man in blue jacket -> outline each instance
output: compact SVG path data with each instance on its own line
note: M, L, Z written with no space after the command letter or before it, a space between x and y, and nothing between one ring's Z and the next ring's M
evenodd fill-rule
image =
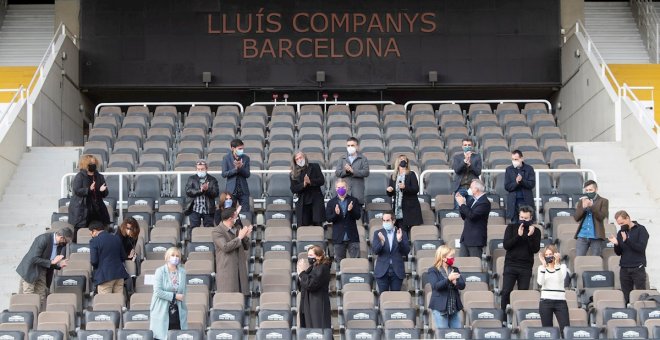
M405 275L404 259L410 251L410 247L406 233L400 228L394 228L392 212L387 212L382 214L382 224L383 228L375 231L372 240L372 251L377 257L374 272L378 287L380 293L387 291L400 291Z
M535 186L535 173L534 168L524 162L523 153L519 150L512 151L512 165L508 166L505 171L505 189L508 193L506 203L506 218L515 224L519 222L518 213L521 206L534 207L534 195L532 191Z
M360 204L357 198L347 194L348 190L348 184L342 179L336 179L335 185L337 196L329 200L326 206L326 217L328 221L333 223L333 229L334 258L338 266L342 259L346 257L347 250L352 259L360 257L360 243L356 220L359 220L361 216Z
M124 262L127 258L126 254L121 241L118 235L108 233L104 224L99 221L91 221L88 227L92 238L90 241L90 261L94 270L94 283L96 284L98 294L117 293L123 293L124 280L129 276L124 266Z
M249 198L250 193L247 180L250 176L250 157L244 154L244 142L240 139L235 139L230 142L231 151L223 158L222 167L222 177L227 179L226 184L226 191L232 194L235 199L241 204L241 211L246 212L250 211Z

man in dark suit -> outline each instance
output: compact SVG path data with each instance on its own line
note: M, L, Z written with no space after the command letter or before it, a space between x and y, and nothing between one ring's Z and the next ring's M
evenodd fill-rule
M487 224L491 208L491 204L485 194L485 185L478 179L474 179L471 183L468 192L470 198L466 200L460 193L456 193L455 198L459 205L460 216L464 221L464 226L460 241L460 257L482 257L483 249L487 241Z
M124 280L129 276L124 266L124 262L127 258L122 242L118 235L108 233L104 224L99 221L91 221L88 227L92 238L90 241L90 261L94 271L93 280L97 288L98 294L119 293L123 294Z
M505 180L504 185L505 189L508 193L506 203L506 218L513 223L518 223L518 211L521 206L534 207L534 197L533 190L536 182L534 168L524 162L523 153L519 150L512 151L512 165L508 166L505 171Z
M372 253L378 255L374 269L374 273L380 293L387 291L400 291L405 274L404 259L410 251L410 247L406 233L400 228L394 229L393 212L387 212L382 215L382 224L383 228L375 231L372 240Z
M64 228L54 232L50 232L39 235L34 240L30 248L17 267L16 271L21 278L21 287L23 293L39 294L41 300L41 304L44 305L53 270L63 268L67 266L67 261L64 257L65 247L73 238L73 231L69 228Z
M454 172L454 176L453 189L455 193L460 193L464 198L468 197L467 191L473 179L478 179L481 174L482 168L482 161L481 156L474 151L473 141L469 138L463 138L462 145L463 152L459 152L452 156L452 161L451 165ZM459 205L457 201L455 201L455 209L458 209Z
M189 216L190 226L192 228L198 227L203 223L205 227L214 227L215 201L219 194L219 189L217 179L207 173L208 166L205 160L197 160L196 167L197 174L189 177L185 187L187 199L186 206L185 215Z
M346 181L342 179L336 179L335 185L337 196L329 200L326 206L326 217L328 221L333 223L333 230L334 258L338 265L346 255L347 249L349 254L352 258L358 258L360 254L359 236L356 221L360 219L361 215L360 203L356 198L347 194L348 188Z
M241 211L246 212L250 211L249 200L250 193L247 180L250 176L250 157L244 154L244 144L241 139L235 139L230 142L231 151L223 158L222 167L222 177L227 179L226 184L226 191L232 194L240 204L242 208Z

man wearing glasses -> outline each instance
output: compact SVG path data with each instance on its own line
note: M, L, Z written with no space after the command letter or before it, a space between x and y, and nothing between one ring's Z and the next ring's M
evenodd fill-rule
M215 210L215 199L219 196L219 191L217 179L207 173L207 163L203 159L196 162L196 168L197 174L190 176L186 184L186 194L187 198L185 215L189 216L190 227L194 228L200 226L203 220L204 227L214 227L213 223Z

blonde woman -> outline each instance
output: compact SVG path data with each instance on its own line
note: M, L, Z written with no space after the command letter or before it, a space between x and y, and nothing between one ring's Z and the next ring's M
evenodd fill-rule
M105 225L110 224L110 217L103 201L108 194L108 189L104 177L98 170L100 162L94 155L86 154L81 156L79 163L79 172L74 178L72 184L72 195L68 210L68 222L74 226L76 230L83 227L87 227L88 223L95 220L101 221Z
M410 162L406 155L399 155L394 161L392 168L394 170L389 180L389 185L386 189L388 196L392 197L392 210L394 213L397 227L401 228L408 233L411 226L423 224L421 209L417 196L419 189L419 184L416 174L410 170Z
M429 305L429 309L431 309L436 329L445 328L462 328L460 317L460 312L463 308L459 292L465 288L465 282L458 269L453 266L455 251L451 246L443 245L436 250L434 266L428 269L428 281L432 288L432 293Z
M154 339L167 339L168 330L187 330L187 309L185 301L186 293L186 273L181 262L181 251L176 247L171 247L166 252L164 257L166 264L156 269L153 287L153 293L150 308L150 325L149 329L152 330Z
M568 270L565 264L561 264L561 255L554 245L547 245L542 252L537 253L542 264L538 267L537 278L537 282L541 289L541 298L539 304L539 311L543 327L553 327L553 315L556 317L560 327L560 334L563 334L564 327L570 326L569 312L565 295L565 280Z

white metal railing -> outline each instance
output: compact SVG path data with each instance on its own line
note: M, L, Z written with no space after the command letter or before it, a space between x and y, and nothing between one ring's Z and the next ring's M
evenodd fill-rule
M118 176L119 178L117 191L118 193L119 220L123 220L123 208L127 202L123 200L124 194L124 177L130 177L148 175L175 176L176 194L178 197L182 197L182 176L196 174L196 171L146 171L144 172L116 172L102 173L106 176ZM584 179L588 178L597 181L596 173L590 169L535 169L535 179L537 184L535 188L535 200L537 219L538 221L540 216L541 195L539 183L540 183L540 173L546 173L550 174L559 173L578 173L583 174ZM62 176L61 183L61 193L60 197L69 197L71 193L70 186L71 180L78 173L68 173ZM419 195L425 194L425 183L424 178L428 175L434 173L440 173L453 174L453 170L447 169L443 170L424 170L419 176ZM290 170L255 170L249 171L253 174L257 175L286 174L290 173ZM504 173L505 169L482 169L482 177L486 178L492 174ZM393 170L383 169L372 169L369 173L380 173L391 174ZM326 177L334 175L335 169L325 169L321 171ZM221 176L222 171L207 171L211 175ZM263 201L263 198L255 198L255 201ZM108 190L114 190L112 187ZM489 177L489 181L493 180Z
M575 25L568 31L564 37L564 44L569 38L574 35L586 50L587 56L597 70L600 79L615 105L615 140L619 143L622 139L622 105L626 105L651 137L657 147L660 147L660 131L654 118L652 123L640 101L634 93L634 90L647 90L651 87L632 87L625 84L621 85L615 77L602 56L597 49L589 35L584 28L584 24L578 20ZM652 99L654 89L652 89Z
M385 100L377 101L340 101L336 99L333 101L329 101L325 100L321 101L288 101L286 98L284 101L276 102L278 101L266 102L256 102L249 105L254 106L261 105L266 106L289 105L296 105L296 112L299 112L301 105L324 105L324 112L327 105L343 105L347 106L352 105L393 105L397 103L390 101Z
M212 105L216 105L220 106L223 105L238 106L240 113L244 112L244 107L241 103L237 102L117 102L115 103L101 103L96 106L94 114L98 116L101 107L114 106L141 106L145 107L152 106L171 106L184 105L189 106Z
M660 32L660 21L654 7L653 1L649 0L630 0L631 9L641 35L643 42L644 42L652 63L660 63L660 50L659 46Z
M28 107L26 120L27 132L27 142L26 144L29 149L32 145L33 125L33 107L42 86L51 68L55 62L57 55L57 53L67 37L69 38L76 47L79 47L77 37L72 33L68 29L63 23L60 23L53 36L44 55L41 60L38 67L27 88L28 93L27 100Z
M22 85L17 89L0 89L0 92L7 92L14 93L14 95L4 110L0 112L0 141L2 141L6 135L17 116L21 106L26 102L26 89Z
M543 100L539 99L535 100L517 99L501 99L496 100L417 100L409 101L404 104L404 108L408 111L408 106L416 104L472 104L483 103L490 104L497 103L495 104L506 103L544 103L547 107L549 113L552 113L552 104L547 100Z

